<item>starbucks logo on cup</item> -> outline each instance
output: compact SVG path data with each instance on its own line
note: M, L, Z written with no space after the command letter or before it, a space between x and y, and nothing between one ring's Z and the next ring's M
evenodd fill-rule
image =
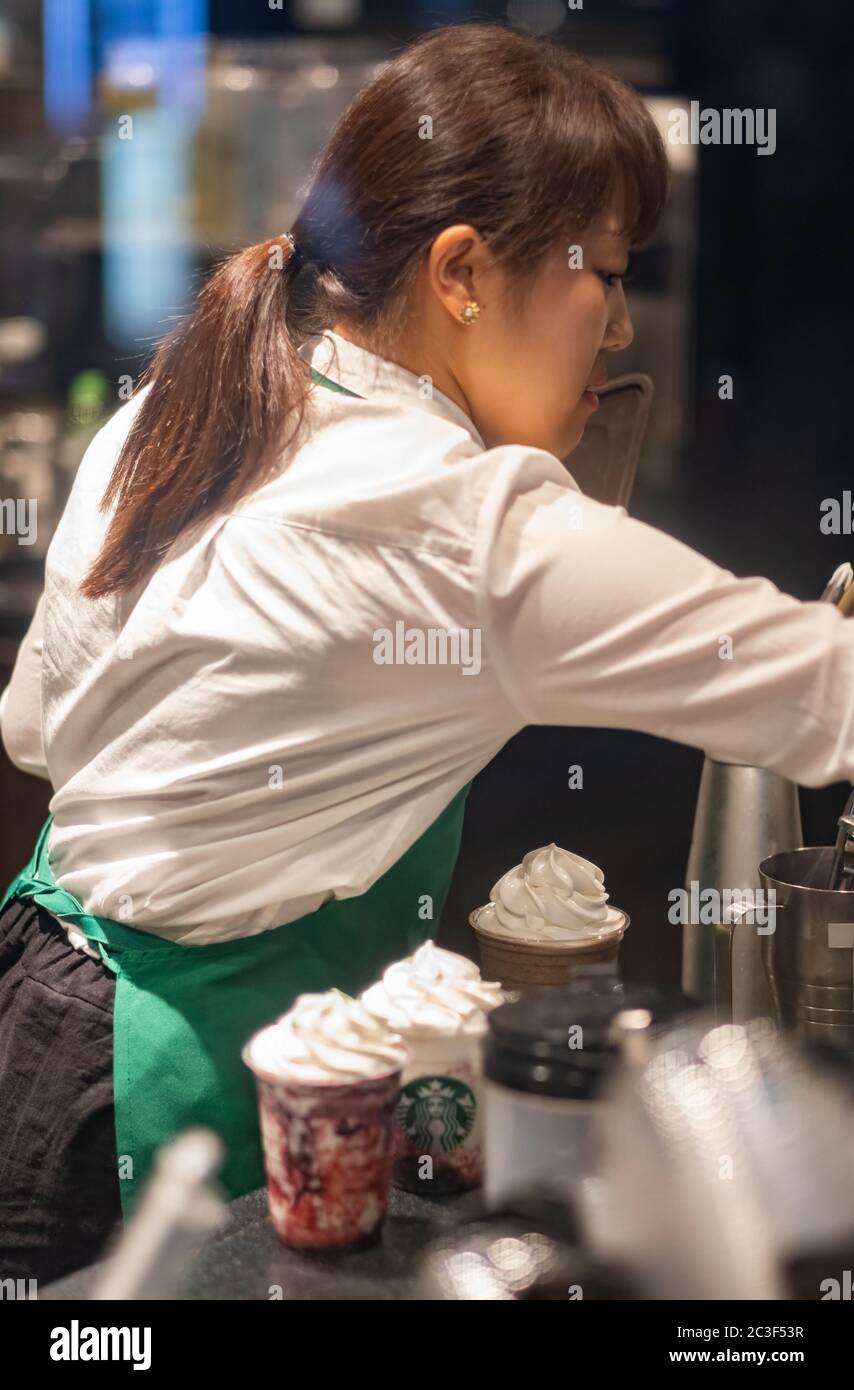
M472 1090L459 1080L443 1076L417 1078L402 1089L396 1111L397 1122L421 1153L436 1154L449 1151L464 1144L473 1127L476 1113L476 1102Z

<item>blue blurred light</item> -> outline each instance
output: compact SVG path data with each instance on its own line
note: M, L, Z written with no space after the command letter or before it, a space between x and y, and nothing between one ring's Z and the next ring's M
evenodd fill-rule
M194 144L198 116L204 106L208 11L207 0L98 0L104 63L111 85L127 93L128 106L122 122L130 125L131 139L121 139L116 129L105 132L102 147L102 215L104 231L103 289L105 329L114 345L144 353L170 327L170 317L185 310L196 256L189 216ZM155 93L156 107L137 101L147 91Z
M105 136L102 145L102 198L104 235L103 272L104 322L108 336L115 346L143 353L171 326L169 317L186 309L195 257L187 215L194 130L193 122L181 123L167 107L133 112L133 139L123 140L115 132Z
M91 21L89 0L43 0L43 37L44 109L48 124L62 133L72 133L85 125L90 111L92 80Z

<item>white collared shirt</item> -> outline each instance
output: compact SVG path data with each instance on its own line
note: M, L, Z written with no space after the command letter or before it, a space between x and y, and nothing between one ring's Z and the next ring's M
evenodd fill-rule
M422 378L329 332L302 348L305 359L362 400L316 386L310 398L311 435L272 482L174 547L135 601L82 599L78 587L102 544L107 522L98 505L142 392L119 410L90 444L48 554L45 596L4 698L2 735L14 762L49 775L54 788L50 853L57 880L90 910L193 945L257 933L308 914L330 899L360 895L388 869L514 733L529 723L631 728L682 741L720 758L764 764L810 787L854 776L854 628L830 605L798 602L762 578L740 579L624 511L585 499L562 463L548 452L516 445L488 449L466 413Z

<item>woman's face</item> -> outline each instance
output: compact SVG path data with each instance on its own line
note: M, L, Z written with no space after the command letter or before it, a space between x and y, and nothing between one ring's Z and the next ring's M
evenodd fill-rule
M514 314L507 298L505 273L493 261L479 235L470 227L449 227L434 241L423 285L420 349L413 342L410 353L424 365L425 338L436 358L431 371L435 385L457 402L473 419L487 446L512 443L542 448L562 459L575 448L598 404L590 388L608 380L608 354L627 348L634 336L621 281L627 266L629 243L615 214L608 214L573 243L556 249L540 268ZM480 302L481 314L471 326L459 323L459 310L470 297Z

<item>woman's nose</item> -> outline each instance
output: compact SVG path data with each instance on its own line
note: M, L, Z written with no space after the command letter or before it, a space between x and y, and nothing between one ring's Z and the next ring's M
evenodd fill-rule
M605 335L603 346L607 351L623 351L633 342L634 332L633 326L622 286L620 285L618 294L615 298Z

